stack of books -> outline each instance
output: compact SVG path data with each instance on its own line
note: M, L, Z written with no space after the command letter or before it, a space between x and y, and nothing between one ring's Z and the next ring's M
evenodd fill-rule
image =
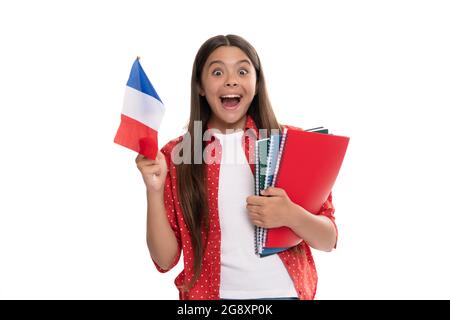
M281 134L273 134L268 138L257 140L255 147L255 195L261 195L261 191L271 186L284 189L291 200L313 214L317 214L330 193L343 161L348 144L350 138L330 134L325 127L318 127L306 130L290 128L285 128ZM281 252L299 244L303 240L288 227L284 227L268 229L255 226L255 253L262 257Z

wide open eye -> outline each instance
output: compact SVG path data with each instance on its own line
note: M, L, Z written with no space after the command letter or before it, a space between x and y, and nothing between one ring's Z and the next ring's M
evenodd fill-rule
M214 70L212 74L215 76L220 76L224 73L220 70L216 69L217 70Z
M248 71L245 69L240 69L239 72L240 75L244 75L248 74Z

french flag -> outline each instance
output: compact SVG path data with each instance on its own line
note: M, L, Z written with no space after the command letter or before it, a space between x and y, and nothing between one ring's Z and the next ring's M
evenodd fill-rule
M158 151L158 132L165 110L163 103L150 82L141 65L138 57L133 64L126 87L123 108L121 116L121 122L115 137L114 142L137 152L150 159L155 159Z

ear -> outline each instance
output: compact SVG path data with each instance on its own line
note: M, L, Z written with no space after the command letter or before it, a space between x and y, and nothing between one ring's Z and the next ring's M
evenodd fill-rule
M200 96L205 96L205 93L201 85L199 84L197 84L197 89L199 93Z

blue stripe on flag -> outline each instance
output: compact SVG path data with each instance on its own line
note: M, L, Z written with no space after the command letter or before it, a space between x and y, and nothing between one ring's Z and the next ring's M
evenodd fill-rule
M129 79L126 85L135 89L153 97L162 102L152 85L144 71L138 59L137 58L133 64L131 71Z

